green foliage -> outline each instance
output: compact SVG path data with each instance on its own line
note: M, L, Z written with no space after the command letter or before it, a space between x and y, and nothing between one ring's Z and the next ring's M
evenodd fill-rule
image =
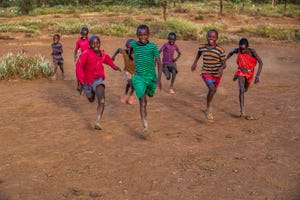
M300 41L300 28L298 27L290 27L292 26L284 27L280 27L273 25L259 25L257 26L249 26L240 28L240 29L237 33L244 36L252 36L256 37L267 38L277 40L296 41Z
M18 3L19 9L20 7L20 12L23 14L27 14L32 10L33 10L35 3L35 1L33 0L19 0Z
M44 57L40 56L33 56L35 57L28 56L23 53L18 53L15 57L12 53L8 53L8 54L3 56L0 61L0 80L7 79L29 79L29 80L46 77L49 77L51 73L51 66L49 61L44 59Z

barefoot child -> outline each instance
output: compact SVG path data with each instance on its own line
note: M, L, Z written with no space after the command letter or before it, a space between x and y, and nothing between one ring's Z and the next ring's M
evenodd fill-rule
M126 81L127 82L126 85L124 94L121 97L121 102L124 103L128 102L129 105L133 104L134 100L134 89L132 85L132 76L134 72L135 64L133 59L131 55L129 55L130 51L130 43L134 40L132 39L128 39L126 42L125 47L126 45L126 49L118 48L112 57L113 60L115 60L116 55L120 53L121 54L123 55L124 63L124 68L123 70ZM130 89L130 93L129 91ZM129 93L129 97L128 95Z
M181 55L181 53L178 47L175 43L176 39L176 34L172 32L168 34L168 42L167 42L161 47L159 51L160 53L163 52L162 64L163 68L163 72L167 80L170 80L171 77L171 81L169 89L169 93L173 94L176 92L173 90L173 86L176 76L177 72L178 74L176 62ZM178 57L174 58L174 54L175 50L177 52L177 56Z
M191 72L195 70L197 66L197 63L201 55L203 55L203 63L201 71L201 75L203 80L208 87L207 102L207 108L205 112L207 120L212 120L214 119L211 107L212 100L217 90L218 85L219 86L223 71L226 67L225 60L225 53L224 49L217 44L218 36L218 32L215 30L209 30L206 36L207 40L207 44L202 45L199 49L196 56L193 64L191 68Z
M54 36L53 34L53 43L51 45L52 51L52 55L54 67L52 78L56 78L56 76L57 68L59 67L61 71L62 75L62 79L64 79L64 70L63 66L64 60L62 56L63 50L62 44L60 42L60 36L59 34L55 34Z
M80 51L81 53L85 51L87 48L88 50L89 45L88 36L88 28L84 27L82 27L80 33L81 37L76 41L76 45L74 51L74 62L76 62L77 58L77 54L80 49Z
M89 31L87 27L82 27L80 31L80 35L81 35L76 42L75 48L74 51L74 62L76 62L77 58L77 54L80 49L80 51L81 53L85 51L85 50L89 48L88 31ZM77 89L79 92L80 88L80 84L81 83L77 82Z
M136 33L139 41L131 41L131 47L134 53L134 60L136 64L135 70L132 79L133 86L135 90L137 96L139 100L140 108L140 114L142 121L143 129L142 134L146 140L149 136L149 132L147 120L147 95L153 98L155 91L157 85L161 90L161 78L162 70L160 56L158 48L156 44L148 40L150 33L149 27L146 25L138 25ZM157 76L155 70L155 65L157 65L158 77Z
M234 49L230 51L226 58L227 61L233 54L237 54L237 64L238 66L233 78L233 81L238 80L239 90L240 113L240 117L243 118L247 119L251 119L251 117L250 117L245 114L244 103L244 93L247 92L251 82L253 81L254 75L254 70L257 64L257 62L259 63L259 67L255 77L254 83L256 84L260 82L259 78L263 65L263 63L260 57L259 57L254 49L249 47L249 43L247 39L246 38L242 38L239 42L239 47Z
M95 95L97 98L97 103L98 101L96 120L94 128L100 131L102 128L100 124L100 121L102 117L104 109L105 97L105 85L104 83L105 75L103 63L108 65L115 70L121 71L121 69L115 65L111 58L106 54L104 50L100 50L101 43L99 37L94 35L89 38L89 48L80 55L77 61L76 66L76 76L79 83L79 91L81 94L82 88L91 104L95 99Z

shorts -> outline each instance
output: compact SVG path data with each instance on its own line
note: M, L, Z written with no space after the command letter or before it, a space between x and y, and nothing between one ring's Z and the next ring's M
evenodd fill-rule
M245 78L248 84L249 82L249 84L253 81L254 75L254 70L246 69L237 69L237 71L235 73L236 76L240 76L245 77Z
M163 66L162 70L164 74L167 78L170 77L170 73L173 73L171 74L176 75L178 72L176 63L175 62L173 63L167 64L163 64Z
M157 79L156 74L148 76L142 76L135 74L134 74L132 78L132 83L135 90L136 94L139 99L145 95L146 94L151 97L155 95L154 94L156 89L156 83Z
M206 73L202 73L201 76L207 86L208 86L212 83L214 83L214 84L216 88L220 85L220 81L222 76L220 75L216 76L212 74Z
M102 85L105 87L104 81L103 78L97 78L99 79L94 79L94 81L90 87L88 84L83 84L83 90L87 97L90 98L94 96L96 92L97 86Z

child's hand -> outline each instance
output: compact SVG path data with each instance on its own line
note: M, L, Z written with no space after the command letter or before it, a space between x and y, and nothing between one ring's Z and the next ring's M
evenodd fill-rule
M191 67L191 70L192 72L196 70L197 65L195 64L194 63Z
M224 68L220 67L222 68L219 68L218 72L220 76L221 75L223 74L223 72Z
M260 82L259 76L256 76L255 79L254 83L256 84Z
M115 66L114 69L115 71L119 71L122 72L122 70L117 66Z

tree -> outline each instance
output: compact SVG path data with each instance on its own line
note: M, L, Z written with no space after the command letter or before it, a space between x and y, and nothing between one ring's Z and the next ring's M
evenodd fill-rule
M220 13L218 14L223 15L223 0L220 0Z
M33 10L35 3L35 1L33 0L19 0L18 5L22 14L27 14L32 10Z

